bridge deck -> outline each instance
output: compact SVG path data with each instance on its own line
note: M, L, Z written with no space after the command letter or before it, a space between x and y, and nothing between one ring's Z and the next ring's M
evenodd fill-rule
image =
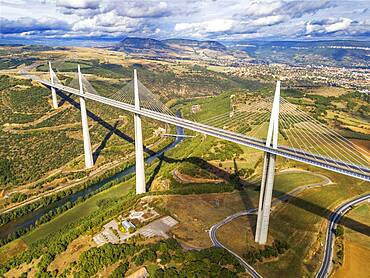
M137 110L133 105L120 102L112 99L87 92L81 95L79 90L59 84L53 84L49 81L43 80L35 76L22 72L25 75L49 87L53 87L66 92L105 104L150 118L198 132L209 135L229 141L283 157L315 166L367 181L370 181L370 169L356 165L348 164L327 157L323 157L318 155L309 153L299 150L283 146L280 146L276 149L265 145L265 141L233 132L217 128L207 125L168 115L146 109Z

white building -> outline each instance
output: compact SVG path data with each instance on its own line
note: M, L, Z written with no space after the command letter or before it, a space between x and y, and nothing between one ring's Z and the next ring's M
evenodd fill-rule
M136 228L134 224L133 225L130 221L126 220L123 220L122 223L122 225L125 229L127 232L129 229L130 228L134 228L134 229Z

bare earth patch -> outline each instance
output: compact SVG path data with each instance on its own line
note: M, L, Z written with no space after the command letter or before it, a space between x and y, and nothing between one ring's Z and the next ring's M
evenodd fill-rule
M22 252L27 249L27 245L23 240L19 239L18 240L14 240L14 241L6 245L0 249L0 262L4 262L15 255Z
M344 244L345 248L344 255L344 262L342 266L334 273L333 278L345 278L349 277L364 278L369 278L370 268L369 262L370 260L370 249L352 242L349 240L345 240Z
M12 269L5 274L4 277L10 277L8 278L18 277L24 273L27 272L27 277L35 277L35 276L37 269L37 265L40 260L41 259L34 259L28 264L24 263L18 267Z
M162 207L170 211L171 215L179 221L179 224L172 228L171 231L179 241L185 243L188 247L197 248L206 248L211 246L211 242L209 238L208 231L211 226L220 221L229 215L246 209L254 206L249 199L249 197L244 195L242 192L233 192L231 193L220 193L193 195L171 196L152 197L152 202L156 202L158 206Z

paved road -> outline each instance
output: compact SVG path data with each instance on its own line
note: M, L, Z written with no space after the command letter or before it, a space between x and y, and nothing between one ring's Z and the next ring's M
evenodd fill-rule
M360 203L370 199L370 193L352 200L342 205L333 212L330 216L329 220L330 222L328 226L326 239L325 246L325 250L324 259L322 264L316 276L318 278L323 278L328 277L331 271L332 266L333 248L335 240L335 231L338 223L345 213L349 211L352 207Z
M240 263L252 277L262 278L262 276L251 266L241 257L234 252L223 245L219 242L216 236L217 231L222 225L226 224L234 219L245 215L257 213L255 208L245 211L236 213L227 217L210 228L209 233L210 238L214 246L223 248L225 249L237 258Z

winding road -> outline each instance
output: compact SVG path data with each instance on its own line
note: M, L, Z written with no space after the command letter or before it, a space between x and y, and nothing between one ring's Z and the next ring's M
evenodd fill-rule
M329 219L330 223L328 227L327 235L326 239L324 260L316 277L319 278L328 277L330 272L334 241L334 233L337 224L342 216L355 205L367 200L370 199L370 193L368 194L354 199L342 205L332 213ZM216 234L218 229L222 226L239 217L251 214L256 214L257 210L255 207L247 210L236 213L229 216L212 226L209 231L209 236L214 246L224 248L238 259L241 264L252 277L262 277L258 272L241 257L234 252L223 245L217 238ZM325 181L323 183L319 183L301 186L296 188L284 195L278 198L273 201L271 207L275 206L280 203L288 199L290 196L299 194L305 190L317 187L321 187L327 185L332 184L331 180L325 176L317 173L313 173L314 175L319 176ZM308 171L296 169L287 169L280 172L308 172Z
M335 232L338 223L345 213L347 213L352 207L368 200L370 200L370 193L347 202L343 204L338 208L330 215L328 228L327 229L327 233L325 245L324 258L321 266L316 276L318 278L324 278L328 277L331 271L332 265L333 250L335 239Z
M230 253L236 257L240 263L252 277L262 278L262 276L251 266L241 257L231 250L226 247L217 239L216 234L218 229L225 224L226 224L238 217L256 213L256 210L257 209L253 208L246 211L239 212L229 216L212 226L209 231L209 235L213 245L217 247L220 247L225 249Z

